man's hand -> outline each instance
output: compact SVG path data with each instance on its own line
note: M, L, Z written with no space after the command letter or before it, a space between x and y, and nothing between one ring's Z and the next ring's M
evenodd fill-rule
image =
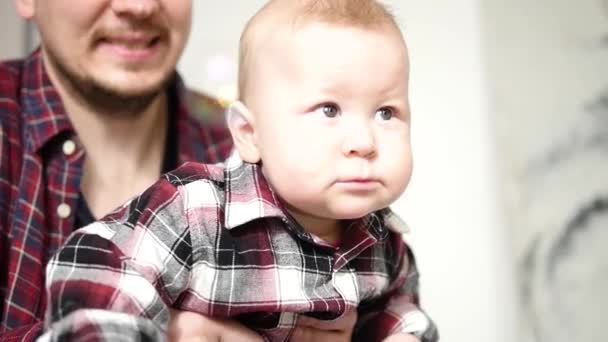
M175 310L171 309L171 316L169 324L168 338L170 342L215 342L226 341L263 342L262 337L255 332L235 321L222 319L216 319L192 312Z
M351 342L353 330L357 319L357 312L355 310L336 320L328 321L319 320L305 316L299 316L296 328L291 338L291 341L296 342L318 342L322 341L343 342Z
M382 341L384 342L420 342L420 340L416 337L410 334L402 333L398 333L400 334L396 334L389 336Z
M235 321L211 318L194 312L171 310L171 317L169 325L169 342L217 342L224 341L263 342L262 337L252 330ZM351 342L353 329L357 319L357 312L353 311L336 320L330 321L324 321L304 316L299 317L295 331L291 338L292 342L317 342L322 341Z

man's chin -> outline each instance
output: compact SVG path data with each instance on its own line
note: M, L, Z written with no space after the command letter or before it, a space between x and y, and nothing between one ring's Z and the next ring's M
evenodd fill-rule
M173 80L175 73L171 71L135 71L121 70L106 67L102 62L98 68L85 72L78 69L56 57L49 52L44 55L48 57L49 66L55 70L59 80L67 86L70 92L84 104L92 109L101 113L127 113L136 114L144 110L161 94L165 91L167 85Z
M106 82L100 79L91 79L87 81L81 80L73 80L76 85L80 85L77 90L86 103L100 111L116 113L135 113L143 111L160 95L165 91L167 86L174 78L169 75L159 81L151 82L138 82L133 79L126 79L121 82L113 80L112 82Z
M136 87L131 88L123 87L103 87L106 94L119 99L127 100L141 98L145 97L154 96L160 93L164 89L164 85L158 85L160 86L148 87ZM100 87L96 88L99 89Z
M98 110L102 112L121 114L136 114L145 111L164 90L164 86L158 88L134 91L116 90L108 90L102 91L99 89L86 95L87 102Z
M158 77L153 80L147 79L143 76L139 77L135 76L123 77L119 77L111 79L100 77L93 77L88 81L96 88L104 89L108 93L114 94L119 97L130 98L144 96L148 96L151 94L158 93L165 88L171 77L170 75L166 75L163 77Z

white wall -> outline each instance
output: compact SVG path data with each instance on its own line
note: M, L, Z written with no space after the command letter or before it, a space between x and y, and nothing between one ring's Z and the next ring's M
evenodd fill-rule
M486 91L486 77L482 55L480 23L481 17L479 2L474 0L459 1L441 0L409 0L392 3L401 3L396 14L403 18L404 30L410 46L412 63L411 97L414 123L415 174L411 186L396 207L411 224L415 231L412 238L420 261L423 299L437 319L445 341L518 341L518 325L516 321L517 304L511 243L501 208L497 184L496 157L489 120L492 114Z
M387 0L400 20L411 50L413 127L415 170L411 185L395 208L411 225L413 232L407 238L414 247L422 274L422 293L424 305L437 321L443 341L482 341L505 342L518 340L517 307L511 242L500 208L493 138L488 121L491 111L486 92L486 78L481 50L480 5L477 0ZM196 88L220 95L232 89L235 81L238 38L244 23L265 1L257 0L196 0L193 33L180 67L188 83Z
M526 325L522 327L527 336L538 342L587 341L608 341L605 316L608 299L606 292L608 285L608 211L601 204L608 196L608 161L606 154L608 147L608 0L564 0L542 1L516 0L490 0L483 3L484 32L488 71L492 79L491 96L497 105L494 114L504 173L505 202L515 241L514 250L521 276L523 311Z
M25 42L24 37L25 28L24 23L19 16L18 16L14 7L13 1L9 0L0 1L0 23L2 23L0 29L0 60L11 58L19 57L23 55Z

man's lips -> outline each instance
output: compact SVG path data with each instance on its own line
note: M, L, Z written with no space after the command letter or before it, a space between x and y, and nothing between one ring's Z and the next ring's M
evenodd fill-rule
M99 40L99 47L103 48L107 48L114 54L120 57L128 60L141 61L152 56L156 51L161 39L159 35L148 34L144 33L129 33L127 34L115 35L104 37Z
M149 47L160 39L160 35L156 34L144 33L137 33L133 32L135 33L130 33L118 35L113 35L102 37L100 40L101 42L123 46L126 48L136 49L140 49Z

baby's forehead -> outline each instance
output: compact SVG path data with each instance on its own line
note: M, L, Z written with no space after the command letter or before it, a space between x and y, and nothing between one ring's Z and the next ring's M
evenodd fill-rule
M369 27L331 23L320 21L311 21L296 27L288 26L282 29L274 28L270 34L261 35L249 45L249 53L251 57L258 55L260 61L271 62L276 59L282 59L287 58L296 60L302 58L302 51L308 52L313 51L330 59L336 51L357 47L367 50L377 48L381 40L385 50L378 50L379 54L389 49L394 53L407 50L405 42L399 30L388 25Z
M310 26L324 25L342 28L358 28L362 30L387 31L401 32L393 16L382 4L374 0L271 0L248 22L241 37L241 45L246 47L260 41L264 42L274 37L287 39Z
M310 28L325 27L329 29L349 29L350 36L372 32L379 32L386 36L397 38L393 41L405 48L401 32L392 15L385 7L375 0L271 0L248 22L241 36L239 59L239 93L243 95L250 86L250 78L257 78L270 63L286 65L285 59L297 59L299 56L289 50L318 49L315 45L315 39L310 38ZM324 31L316 29L315 33L322 37L326 35ZM301 39L295 39L303 36L307 38ZM330 41L326 38L324 42Z
M409 59L407 55L407 49L399 33L386 27L363 28L355 26L338 25L321 22L310 22L294 31L288 30L273 33L272 38L266 37L252 50L251 63L244 66L259 77L267 79L273 75L280 77L287 77L293 80L309 79L314 76L321 78L342 75L341 71L345 69L351 74L361 74L363 67L368 73L370 69L388 71L401 75L409 69Z

